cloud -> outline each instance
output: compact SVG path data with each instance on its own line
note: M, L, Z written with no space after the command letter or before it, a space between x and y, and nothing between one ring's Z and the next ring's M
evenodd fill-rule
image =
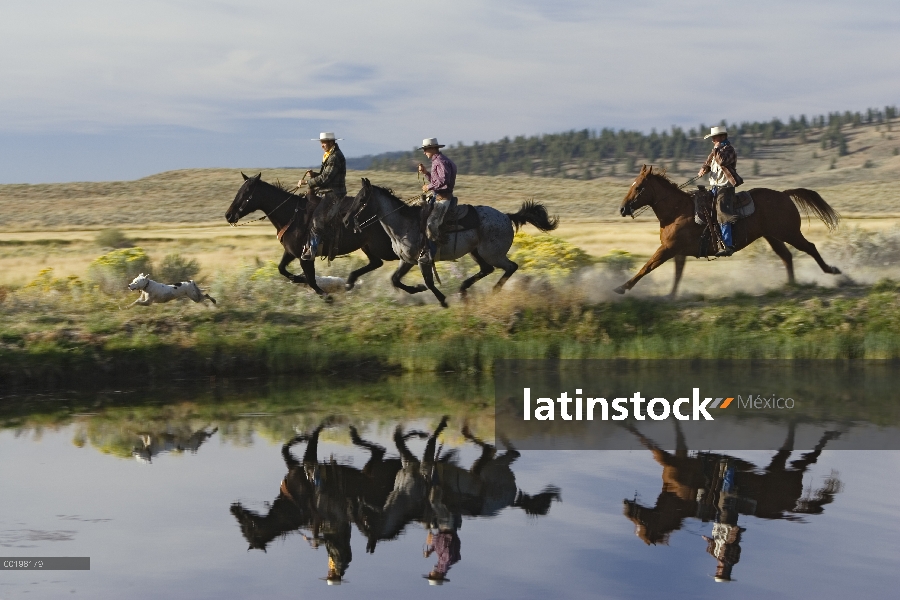
M319 130L341 130L346 154L408 148L425 136L471 141L588 127L665 128L672 124L742 120L895 104L900 76L900 18L888 0L869 0L852 5L832 0L787 3L761 0L751 6L692 0L676 5L655 0L633 2L508 0L487 3L470 0L424 6L401 1L324 3L305 1L147 1L137 4L103 0L84 0L77 5L37 0L5 7L0 32L0 146L30 137L35 142L57 135L136 135L154 126L226 136L219 143L233 147L236 163L248 140L226 135L266 121L267 136L285 126L285 134L312 138ZM207 162L201 149L186 141L183 167ZM317 148L302 151L314 162ZM167 156L180 153L177 142Z

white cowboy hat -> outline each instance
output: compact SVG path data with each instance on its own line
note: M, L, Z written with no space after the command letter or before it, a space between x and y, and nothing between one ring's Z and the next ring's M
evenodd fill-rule
M317 140L314 138L310 141L342 141L344 138L335 138L335 134L332 132L322 132Z
M707 139L714 136L722 134L727 134L727 130L725 126L717 126L711 128L710 133L703 138Z
M433 147L442 148L446 146L439 144L437 138L426 138L422 140L422 145L417 149L423 149Z

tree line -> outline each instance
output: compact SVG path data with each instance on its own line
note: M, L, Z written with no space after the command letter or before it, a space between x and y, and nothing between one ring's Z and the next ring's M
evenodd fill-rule
M688 130L675 126L659 133L654 129L648 134L639 131L604 128L598 131L586 129L534 136L505 137L499 141L451 144L443 150L457 165L460 174L483 175L521 174L589 179L600 176L633 172L640 161L653 163L663 160L672 170L679 171L679 161L690 162L692 167L709 153L710 143L702 138L709 130L709 126L703 123ZM796 138L798 143L809 143L808 136L816 136L823 149L837 148L840 155L847 154L847 142L844 128L873 124L885 124L890 131L891 121L899 116L896 106L887 106L882 109L871 108L864 112L833 112L826 115L791 117L785 122L777 118L767 121L733 123L719 122L728 128L730 138L740 149L741 157L753 158L775 139ZM395 152L347 160L350 168L390 171L409 170L422 160L420 150Z

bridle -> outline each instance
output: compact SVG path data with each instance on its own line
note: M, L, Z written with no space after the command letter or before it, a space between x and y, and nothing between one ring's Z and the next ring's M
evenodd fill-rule
M403 202L395 209L382 216L378 216L377 213L367 219L361 224L358 222L358 218L368 205L371 188L366 190L364 195L360 202L360 207L354 212L353 217L354 233L360 233L365 229L370 226L383 221L383 219L401 210L407 203Z
M647 209L652 207L656 199L655 197L650 199L648 203L637 209L637 213L632 207L633 205L646 189L642 181L642 185L638 187L637 194L622 206L622 216L629 215L634 219ZM623 212L627 209L627 213Z
M264 220L273 214L293 197L297 198L298 204L294 211L295 215L299 212L299 206L302 196L293 194L293 192L299 188L296 186L289 190L282 190L287 194L287 198L272 210L267 212L264 208L259 208L264 214L262 217L241 223L237 222L231 223L231 227L243 226ZM248 203L253 199L253 188L258 181L250 185L250 192L238 208L239 213L243 212ZM244 212L242 216L248 214ZM289 223L293 222L293 217Z

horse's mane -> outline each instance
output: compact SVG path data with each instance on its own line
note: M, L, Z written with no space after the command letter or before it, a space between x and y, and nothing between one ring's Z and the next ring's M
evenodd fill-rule
M280 179L276 179L274 183L264 182L281 191L294 195L304 195L306 194L296 194L295 192L296 190L294 186L290 187L290 188L285 184L280 181Z
M405 216L417 215L421 208L421 204L416 205L412 205L400 197L391 189L373 185L372 187L389 196L403 205L398 212Z
M659 183L670 188L670 190L686 196L690 196L690 194L681 189L678 184L677 184L670 179L666 170L664 169L658 172L651 172L647 177L652 177Z

